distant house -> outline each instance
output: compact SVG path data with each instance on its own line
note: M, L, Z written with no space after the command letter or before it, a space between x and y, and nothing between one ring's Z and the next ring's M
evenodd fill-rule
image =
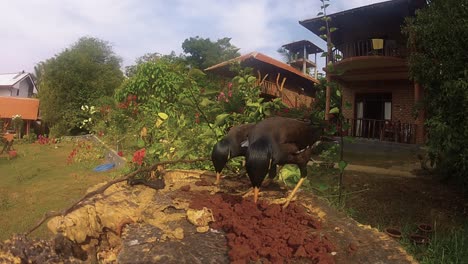
M236 74L230 71L230 67L231 63L239 62L241 66L253 68L254 74L257 78L257 83L261 90L261 96L268 99L279 98L289 107L311 107L315 93L315 84L319 83L315 78L289 65L258 52L252 52L218 64L205 69L205 71L212 72L221 76L232 78Z
M0 96L13 97L18 97L29 98L33 96L33 94L37 94L37 90L33 79L30 73L21 72L20 73L16 73L0 74Z
M348 133L353 136L408 143L423 143L425 138L423 125L424 121L423 111L419 111L418 118L415 118L415 107L422 98L423 92L421 86L409 79L407 61L408 51L406 43L406 38L401 32L405 17L413 16L416 10L424 6L426 0L393 0L348 10L329 15L331 19L331 26L338 29L331 34L331 39L334 45L333 52L333 67L342 74L327 73L332 80L340 84L343 88L344 101L353 104L351 109L344 108L343 113L352 125ZM317 36L324 33L319 29L325 24L320 17L298 22Z
M38 119L39 107L39 100L31 97L38 92L31 74L23 72L18 73L0 74L0 118L2 125L0 128L0 134L7 130L11 130L11 118L16 115L20 115L25 124L23 134L29 134L32 123Z

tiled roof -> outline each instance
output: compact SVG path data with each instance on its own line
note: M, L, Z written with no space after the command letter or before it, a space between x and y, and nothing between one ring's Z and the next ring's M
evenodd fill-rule
M38 116L39 104L39 100L32 98L8 97L0 97L0 118L10 118L15 115L21 115L23 120L37 120Z
M296 69L287 64L272 58L268 56L258 52L253 52L246 54L236 58L217 64L205 69L205 71L209 71L218 68L226 67L233 62L241 62L245 61L249 59L254 59L274 66L290 72L296 75L301 78L306 79L315 83L318 83L318 80L317 80L311 76L307 75Z

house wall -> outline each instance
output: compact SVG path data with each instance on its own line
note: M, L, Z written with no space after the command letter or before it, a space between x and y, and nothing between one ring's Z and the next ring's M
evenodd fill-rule
M11 91L9 87L7 88L0 87L0 96L9 96L7 97L11 96Z
M358 93L392 93L392 120L399 120L403 123L415 123L415 119L413 115L414 101L414 88L412 83L408 81L370 81L368 82L359 82L344 84L343 87L344 102L350 102L352 105L351 109L344 109L343 112L345 118L355 118L355 98Z
M310 108L312 105L313 100L311 96L307 96L296 91L294 91L298 89L284 88L283 91L283 102L290 107L299 107L304 106Z
M23 97L25 98L29 97L29 90L31 89L31 85L29 80L27 79L29 78L26 78L20 82L19 83L19 97Z
M29 77L27 77L12 86L6 86L0 87L0 96L15 97L19 97L26 98L30 97L30 90L32 95L33 91L33 86Z
M310 108L314 100L312 96L307 94L295 84L291 80L286 79L282 92L282 98L283 102L289 107L293 108L297 108L303 106ZM276 74L269 74L266 80L267 81L276 85ZM282 81L282 78L279 79L280 86ZM277 95L273 94L271 95L275 96Z
M361 93L392 93L392 121L401 121L401 123L416 124L415 143L420 144L425 143L425 135L423 125L423 123L416 120L414 116L415 97L414 84L409 81L370 81L366 82L359 82L343 84L343 94L344 102L350 102L352 106L349 110L344 107L343 113L346 118L355 119L355 102L356 94Z

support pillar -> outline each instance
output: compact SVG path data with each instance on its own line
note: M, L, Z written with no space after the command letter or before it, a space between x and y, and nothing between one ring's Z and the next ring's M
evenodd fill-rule
M27 120L26 123L26 135L29 135L30 131L30 124L31 120Z

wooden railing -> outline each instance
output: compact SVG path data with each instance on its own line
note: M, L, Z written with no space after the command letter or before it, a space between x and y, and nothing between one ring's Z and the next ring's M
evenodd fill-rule
M261 90L262 93L277 97L281 96L280 95L279 90L278 90L276 85L274 82L266 81L267 80L263 81L260 85L260 81L258 79L257 81L257 86L260 86Z
M415 144L415 137L416 125L409 123L403 123L399 121L382 120L372 119L346 119L346 122L350 125L346 133L349 136L372 139L377 139L383 141L391 141L395 142L404 143Z
M261 84L259 80L257 80L257 86L260 86L261 92L275 97L281 98L285 104L292 106L296 106L295 105L286 94L281 91L280 90L277 84L273 82L264 80Z
M332 58L334 63L341 60L352 57L367 56L378 55L382 56L401 57L406 57L407 53L407 50L405 46L397 43L393 40L384 40L384 44L382 49L373 49L372 40L368 39L369 40L362 40L354 42L341 44L336 46L332 51L333 55Z

